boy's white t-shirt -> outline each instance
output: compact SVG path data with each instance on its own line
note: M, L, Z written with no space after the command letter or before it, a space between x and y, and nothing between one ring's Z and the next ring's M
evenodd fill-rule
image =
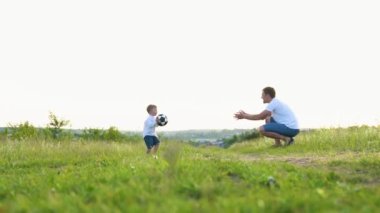
M158 126L156 122L156 117L154 116L149 115L147 119L145 120L144 125L143 133L143 137L148 136L154 136L158 137L157 136L155 129Z
M270 111L272 114L272 118L278 123L283 124L289 128L294 129L299 129L299 127L297 119L294 113L293 112L287 105L276 98L273 98L271 102L267 105L266 110Z

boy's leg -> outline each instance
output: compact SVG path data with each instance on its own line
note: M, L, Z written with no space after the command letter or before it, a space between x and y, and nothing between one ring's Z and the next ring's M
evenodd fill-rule
M150 154L152 150L153 144L153 140L151 136L145 136L144 139L147 149L146 154Z
M157 144L153 147L153 152L151 153L156 154L159 148L160 143L159 145L159 143Z
M154 144L153 149L153 154L156 159L157 159L157 152L159 148L160 142L158 138L156 137L154 137L153 140L154 141L153 146Z
M153 157L154 159L158 159L157 153L159 146L159 144L155 144L157 145L153 145L155 146L152 148L153 152L152 150Z
M156 154L159 148L160 142L158 138L156 137L153 138L154 142L154 144L153 142L154 146L153 148L154 154Z

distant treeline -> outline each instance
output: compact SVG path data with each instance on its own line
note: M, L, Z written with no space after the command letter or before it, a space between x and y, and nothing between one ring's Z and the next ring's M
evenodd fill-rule
M231 130L225 129L223 130L188 130L168 132L163 132L162 135L170 139L190 141L192 144L196 145L200 142L206 142L211 144L216 143L219 147L221 142L224 144L221 146L227 148L235 143L244 141L251 140L261 137L258 131L254 129L235 129Z
M27 122L10 127L0 128L0 141L9 140L22 141L27 140L31 140L58 141L73 141L77 140L86 141L104 141L127 142L133 142L142 140L140 134L135 134L123 133L115 127L111 127L107 129L102 129L90 128L79 131L77 130L71 130L63 129L58 132L54 129L48 127L44 128L38 128Z
M190 130L172 131L162 132L162 135L168 138L174 139L189 140L221 140L221 139L233 137L235 135L243 133L248 131L245 129L235 129L231 130L225 129L223 130Z
M49 122L44 128L36 127L28 121L17 124L10 124L6 127L0 128L0 140L3 141L9 140L18 141L31 140L42 141L40 140L49 141L73 141L77 140L86 141L104 141L129 142L142 141L142 137L141 132L127 132L121 131L116 127L109 127L108 129L88 128L81 130L75 130L64 128L69 125L70 121L58 118L57 116L50 112L49 118ZM217 141L223 141L227 147L234 143L252 139L259 137L257 130L237 129L230 130L226 129L224 130L195 130L169 131L159 132L159 137L163 139L173 140L188 141L196 143L203 140Z
M66 141L72 140L93 141L110 141L127 142L142 141L142 137L141 132L127 132L118 130L116 127L111 127L107 129L89 128L81 130L64 129L56 127L48 126L44 128L36 127L32 124L28 122L17 124L10 124L8 127L0 128L0 140L14 140L21 141L25 140ZM195 142L202 140L222 140L226 144L230 145L234 143L255 138L260 135L254 130L187 130L185 131L180 131L160 132L159 137L164 140L166 139L171 140L190 141Z
M78 131L78 130L63 129L68 125L70 121L57 118L53 113L50 113L49 118L49 122L45 128L40 128L36 127L32 124L27 121L22 123L16 124L9 124L8 127L0 128L0 140L13 140L17 141L32 140L59 141L76 140L99 141L106 141L129 142L137 141L141 140L141 136L136 133L123 133L115 127L111 127L107 129L102 129L90 128Z

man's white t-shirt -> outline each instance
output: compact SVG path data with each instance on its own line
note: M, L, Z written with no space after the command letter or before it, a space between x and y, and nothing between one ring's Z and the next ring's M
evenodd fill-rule
M154 136L158 137L157 136L155 129L158 126L156 122L156 117L154 116L149 115L149 116L144 123L143 136L143 137L148 136Z
M271 102L267 105L266 110L270 111L272 114L272 118L278 123L283 124L289 128L294 129L299 129L299 127L297 119L294 113L293 112L287 105L276 98L273 98Z

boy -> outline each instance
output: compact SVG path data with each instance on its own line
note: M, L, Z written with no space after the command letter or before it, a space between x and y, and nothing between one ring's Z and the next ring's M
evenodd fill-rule
M148 154L152 153L154 158L158 159L157 153L159 146L160 142L156 133L155 129L158 125L157 124L157 116L156 118L157 112L157 106L152 104L147 106L147 111L149 115L147 119L145 120L144 125L143 135L145 143L147 147L147 151L146 153Z

